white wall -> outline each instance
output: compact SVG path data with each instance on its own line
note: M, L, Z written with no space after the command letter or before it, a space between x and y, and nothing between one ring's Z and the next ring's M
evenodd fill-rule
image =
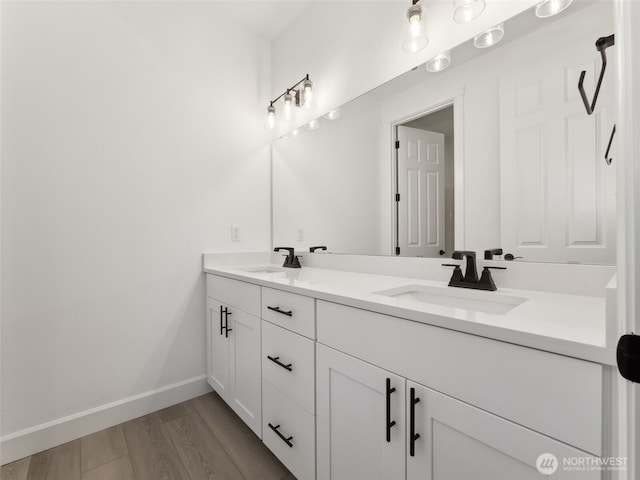
M280 35L274 40L272 48L272 98L279 95L308 72L316 90L316 107L299 115L298 124L302 124L368 91L442 52L536 4L538 0L488 0L484 13L470 24L456 24L452 22L453 0L427 1L427 27L430 44L423 50L415 54L404 53L401 47L401 36L409 1L387 0L359 1L341 0L337 1L315 1ZM291 126L276 127L275 138L285 133Z
M2 278L1 410L4 461L17 454L6 446L23 430L146 392L191 380L204 390L205 356L205 291L201 263L202 251L265 251L270 245L269 135L264 126L263 106L269 101L270 49L268 43L244 31L217 14L215 2L2 2L2 148L1 209ZM230 242L230 224L241 224L242 242Z

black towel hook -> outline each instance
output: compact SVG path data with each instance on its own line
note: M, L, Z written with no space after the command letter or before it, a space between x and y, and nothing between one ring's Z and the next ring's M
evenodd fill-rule
M592 102L590 104L587 98L583 85L586 71L582 71L579 79L578 86L580 93L588 115L591 115L594 111L598 96L602 83L606 69L607 61L605 49L615 44L615 35L613 34L607 37L600 37L595 43L596 49L601 53L602 63L600 74Z

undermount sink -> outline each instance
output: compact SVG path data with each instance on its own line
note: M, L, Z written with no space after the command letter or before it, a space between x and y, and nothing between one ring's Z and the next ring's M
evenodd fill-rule
M463 309L479 312L494 314L504 314L525 302L527 298L491 292L451 287L443 287L419 285L408 285L374 293L376 294L394 298Z
M255 267L243 269L240 270L248 273L261 274L267 274L278 273L283 272L283 268L279 267L266 266L262 267Z

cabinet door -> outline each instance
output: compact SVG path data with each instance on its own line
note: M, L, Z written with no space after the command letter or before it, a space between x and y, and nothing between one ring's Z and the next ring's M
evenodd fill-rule
M405 382L403 378L322 345L317 345L316 365L317 411L317 480L352 480L357 479L378 480L396 480L405 478Z
M226 336L223 328L225 319L221 309L226 308L221 303L207 296L207 358L208 362L207 369L207 376L208 382L215 391L228 403L230 398L229 369L229 342Z
M533 431L415 383L407 380L407 480L492 480L501 479L540 480L548 477L552 469L557 468L552 478L561 479L591 480L601 478L601 472L564 469L564 459L593 458L581 451ZM551 454L555 457L547 456L545 475L538 471L537 463L541 454ZM416 438L412 449L412 423Z
M226 401L238 415L261 439L262 437L261 396L261 322L259 318L229 306L228 325L228 331L230 367L230 398Z

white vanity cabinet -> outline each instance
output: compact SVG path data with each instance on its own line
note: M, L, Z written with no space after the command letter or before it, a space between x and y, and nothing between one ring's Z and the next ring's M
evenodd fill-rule
M602 451L602 366L595 364L327 302L317 301L317 441L318 479L338 480L356 478L449 480L511 478L543 478L536 466L537 458L546 452L555 455L561 465L553 478L601 478L601 471L562 471L563 458L581 458L605 455ZM387 441L387 421L395 421ZM387 395L387 378L396 390Z
M563 458L576 458L593 457L577 449L487 412L413 382L407 380L406 408L407 416L407 480L462 480L472 478L476 480L512 479L525 480L539 480L546 477L540 473L537 466L538 456L544 453L550 453L556 457L558 464L549 466L548 473L550 468L557 468L552 478L563 479L584 479L595 480L601 478L599 471L579 471L563 470Z
M317 480L363 479L398 480L404 478L405 458L405 379L382 369L322 345L317 345Z
M262 369L263 391L263 442L299 480L311 480L315 478L315 341L315 302L313 298L269 288L262 286Z
M207 381L211 386L249 427L260 437L262 436L261 359L260 287L255 285L211 275L207 275Z

